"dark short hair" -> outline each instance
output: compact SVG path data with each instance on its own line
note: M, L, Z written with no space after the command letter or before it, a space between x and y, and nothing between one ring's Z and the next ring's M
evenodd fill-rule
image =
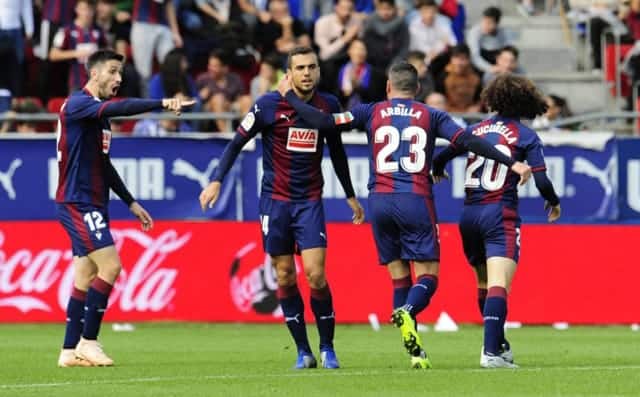
M496 112L503 117L532 119L539 115L543 114L547 111L548 107L543 96L536 88L532 81L524 77L511 74L500 74L485 88L481 95L481 100L490 110Z
M435 0L418 0L416 4L415 8L419 10L420 8L425 7L435 7L437 8L438 6Z
M214 58L219 60L222 64L226 66L230 63L228 54L223 50L221 49L213 49L209 54L208 59Z
M520 58L519 57L519 51L516 47L509 45L507 45L500 49L499 53L506 52L511 52L516 59Z
M452 57L457 56L461 56L461 55L465 56L469 58L471 56L469 47L465 44L459 44L451 48L450 52L450 56Z
M497 7L493 6L489 7L484 10L482 15L485 17L490 18L494 20L496 24L499 24L502 14L501 10Z
M313 54L315 55L315 51L310 47L304 46L299 46L294 48L290 51L289 52L287 56L286 65L287 69L291 69L292 61L293 57L298 55Z
M395 8L396 4L395 0L378 0L377 4L379 5L380 4L385 3Z
M115 52L115 51L108 49L100 49L89 56L86 66L87 71L89 71L95 67L108 61L114 60L120 62L124 62L124 56Z
M388 73L388 78L394 90L409 93L415 93L418 88L418 72L414 66L407 62L398 62L391 66Z

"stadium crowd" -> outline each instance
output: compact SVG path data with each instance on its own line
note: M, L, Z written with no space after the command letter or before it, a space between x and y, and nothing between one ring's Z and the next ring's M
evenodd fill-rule
M467 21L464 2L453 0L338 0L334 2L307 0L4 0L0 4L0 55L3 60L0 76L0 112L56 113L68 93L82 88L87 79L85 63L90 54L103 47L110 47L126 57L119 96L157 98L181 96L196 98L195 112L234 112L241 116L261 94L275 88L283 73L285 54L295 46L312 45L318 50L322 74L320 89L337 94L344 107L384 99L385 72L394 61L406 59L420 72L421 89L417 98L437 108L456 113L483 112L479 92L495 77L503 73L525 74L526 70L518 62L519 52L500 23L502 14L498 7L487 7L478 21ZM158 136L171 132L228 130L228 120L186 121L148 119L115 123L114 131L146 136ZM0 131L53 131L54 125L40 123L35 125L9 119L0 125ZM543 128L556 117L570 114L564 98L548 96L549 104L561 104L562 112L555 106L535 124ZM633 34L640 18L640 3L632 0L627 14L619 16ZM638 62L635 56L627 63L632 67Z

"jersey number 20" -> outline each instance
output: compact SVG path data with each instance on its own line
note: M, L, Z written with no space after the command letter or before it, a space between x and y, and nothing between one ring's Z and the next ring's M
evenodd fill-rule
M495 191L501 189L505 183L509 168L505 165L497 163L495 160L476 155L471 153L469 157L472 161L467 167L466 172L465 187L472 188L482 187L484 189L488 191ZM495 148L509 157L511 157L511 151L507 146L499 144L494 146ZM473 174L477 169L484 165L484 167L479 178L474 177Z
M399 171L400 167L407 173L417 173L423 171L426 159L425 147L427 143L427 133L423 128L416 126L410 126L405 128L400 132L395 126L382 126L375 130L374 137L374 142L377 144L384 143L387 138L388 140L387 144L380 149L375 159L377 172L382 173L391 173ZM389 160L387 159L399 148L401 140L411 142L409 148L410 155L401 157L399 161ZM415 142L411 141L415 138Z

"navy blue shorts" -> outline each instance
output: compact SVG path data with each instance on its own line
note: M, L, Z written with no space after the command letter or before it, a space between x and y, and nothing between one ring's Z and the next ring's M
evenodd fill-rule
M291 202L261 197L260 202L260 218L262 231L264 251L273 256L288 255L307 249L321 247L327 247L327 237L323 205L321 200L312 200L301 202Z
M372 226L380 263L385 265L394 260L440 261L440 248L436 215L433 200L422 195L410 193L370 193L368 202Z
M487 258L498 257L510 258L517 263L519 259L520 247L520 229L521 221L516 209L507 207L500 203L493 204L473 205L465 205L460 220L459 227L462 238L464 251L468 261L473 266L478 266L486 263Z
M86 256L90 253L98 249L114 244L109 225L109 220L107 208L96 207L90 204L74 203L56 203L57 213L58 218L71 240L72 246L72 252L74 256Z

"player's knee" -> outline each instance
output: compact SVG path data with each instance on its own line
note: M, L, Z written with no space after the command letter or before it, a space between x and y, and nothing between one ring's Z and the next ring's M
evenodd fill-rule
M325 272L321 269L310 269L305 272L306 277L310 287L316 289L323 288L326 284Z
M102 265L99 270L99 276L105 281L111 284L115 283L116 280L120 273L122 269L122 264L118 261L114 261L116 262L111 262L107 264Z
M292 285L296 283L296 275L295 268L283 267L277 267L276 274L278 286L288 286Z

